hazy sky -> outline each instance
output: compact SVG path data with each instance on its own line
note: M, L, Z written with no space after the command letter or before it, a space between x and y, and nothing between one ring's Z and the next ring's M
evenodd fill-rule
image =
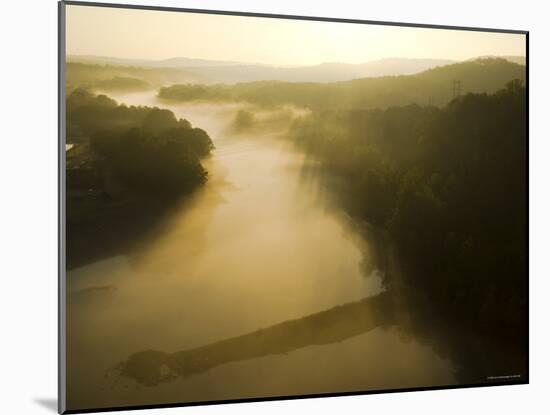
M77 55L96 55L123 58L162 59L182 56L186 57L281 65L303 65L333 62L359 63L387 57L466 59L483 55L525 55L525 35L429 29L326 22L318 22L172 12L67 5L67 53Z

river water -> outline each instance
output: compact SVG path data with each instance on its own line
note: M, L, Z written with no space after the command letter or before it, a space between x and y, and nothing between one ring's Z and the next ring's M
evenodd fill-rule
M382 297L381 272L374 258L372 242L359 233L311 173L312 162L284 140L278 139L278 132L259 131L232 135L230 127L238 105L169 105L157 102L152 92L113 96L122 103L166 107L209 133L217 148L204 164L209 172L209 182L184 203L134 255L112 257L68 272L68 400L70 409L235 399L443 385L455 382L451 362L435 353L427 343L403 334L393 320L368 300ZM330 310L317 318L315 313Z

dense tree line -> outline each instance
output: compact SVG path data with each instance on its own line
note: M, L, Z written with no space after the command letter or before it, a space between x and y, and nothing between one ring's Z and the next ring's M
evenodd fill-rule
M402 286L416 309L439 314L450 324L523 348L527 296L526 287L526 267L527 191L526 170L527 144L526 93L521 81L515 80L495 94L470 94L457 98L444 108L413 105L382 110L327 111L313 114L294 124L292 136L307 152L316 156L324 168L340 176L343 184L339 190L346 207L354 216L386 230L404 269L399 276L388 274L384 283L395 290Z
M168 83L181 82L196 81L197 77L185 70L173 68L146 68L130 66L97 64L74 62L66 62L66 86L69 93L78 88L83 88L94 90L107 92L118 91L140 91L155 88Z
M113 100L104 95L94 95L85 90L77 89L67 98L67 122L69 127L68 142L72 141L71 133L78 131L82 140L89 142L91 150L100 157L101 162L127 185L136 191L165 195L184 193L206 180L207 173L200 163L200 158L208 155L213 147L211 139L204 130L192 127L187 120L177 119L171 111L165 109L119 105Z
M159 108L124 106L104 95L95 95L86 90L76 89L67 98L67 140L75 146L67 152L67 223L67 266L71 268L99 258L123 252L138 241L164 217L181 197L191 192L207 180L207 172L201 163L201 158L209 155L214 146L207 133L199 128L193 128L189 121L177 118L171 111Z
M451 97L450 84L452 80L460 80L463 92L483 92L492 93L502 88L511 79L525 79L525 67L502 59L487 58L434 68L415 75L391 76L364 78L347 81L327 83L268 81L251 82L234 84L201 85L188 83L159 88L159 97L167 100L184 101L241 101L271 107L283 104L291 104L318 110L325 110L363 108L386 108L392 106L401 106L416 103L423 105L433 104L439 106L447 105Z

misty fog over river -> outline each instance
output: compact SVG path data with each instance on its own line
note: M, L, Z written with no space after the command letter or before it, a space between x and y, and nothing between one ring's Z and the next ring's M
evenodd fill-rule
M232 133L230 128L239 104L196 104L174 105L156 101L155 92L110 95L120 103L164 107L208 132L217 149L203 163L209 174L208 182L184 201L135 252L98 261L68 272L68 383L70 408L150 404L373 390L454 383L453 366L424 342L400 334L394 321L369 299L384 298L380 275L384 271L374 258L375 240L361 235L316 178L313 163L275 132Z

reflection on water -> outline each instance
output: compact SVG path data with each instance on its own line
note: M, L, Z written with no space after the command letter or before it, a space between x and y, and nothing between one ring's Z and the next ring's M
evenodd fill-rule
M454 383L452 363L435 352L429 346L397 329L403 313L388 293L384 293L379 276L385 266L377 260L380 247L355 231L348 219L333 205L329 194L321 189L310 170L310 162L282 141L266 133L234 137L226 133L238 106L183 105L170 107L177 115L208 131L217 146L213 156L204 163L209 172L209 182L189 199L129 256L106 259L68 272L68 393L70 409L109 406L132 405L368 390ZM150 92L117 97L128 104L158 105Z
M223 364L277 354L286 354L308 346L336 343L378 328L387 328L395 323L394 312L389 294L385 293L373 297L339 306L295 320L290 320L246 334L192 349L171 353L149 350L136 353L116 367L121 375L131 378L143 385L152 386L173 380L179 376L186 377L206 371Z

